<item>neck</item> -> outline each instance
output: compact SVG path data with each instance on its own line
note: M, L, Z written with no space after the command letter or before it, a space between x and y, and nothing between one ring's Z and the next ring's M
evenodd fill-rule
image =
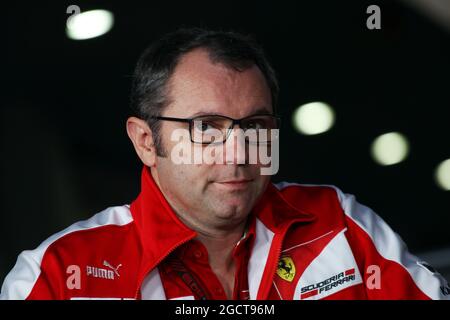
M234 262L232 256L233 249L241 238L245 229L245 222L232 229L225 232L221 230L212 234L211 232L205 233L200 230L196 230L198 233L197 239L205 246L208 252L210 265L213 269L217 269L226 272L231 270Z
M196 240L200 241L206 248L208 252L209 260L210 264L213 269L219 269L223 271L227 271L231 268L233 263L232 254L233 249L241 238L245 230L247 218L244 220L236 224L227 226L227 228L210 226L204 225L192 219L189 215L185 215L179 212L175 213L184 224L193 230L197 232Z
M228 299L232 299L235 277L236 265L232 253L237 243L241 238L244 232L246 225L246 220L232 228L228 228L227 230L213 229L210 228L206 229L200 228L198 224L191 224L182 217L182 215L178 215L183 222L193 230L197 231L197 235L196 239L200 241L206 248L208 253L209 263L212 270L216 275L222 284Z

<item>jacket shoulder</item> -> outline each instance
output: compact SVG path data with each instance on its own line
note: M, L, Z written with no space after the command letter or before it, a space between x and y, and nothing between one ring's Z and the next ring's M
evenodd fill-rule
M89 219L77 222L65 229L51 236L43 242L34 250L25 250L19 255L15 265L6 277L3 283L0 295L0 299L27 299L30 295L35 287L40 287L39 291L36 295L37 298L57 298L54 296L49 296L52 290L49 288L52 284L50 279L60 277L66 270L58 270L60 264L64 264L68 257L78 251L78 249L85 249L78 252L80 255L88 246L95 246L96 241L101 239L104 233L113 233L110 237L114 237L114 232L111 232L112 228L116 228L130 224L133 220L128 205L120 206L110 207L94 215Z
M122 227L131 223L133 220L128 204L121 206L116 206L107 208L100 212L85 220L79 221L75 223L63 230L51 236L38 246L39 247L32 251L36 254L43 254L50 249L54 249L60 247L65 247L72 242L83 241L95 241L97 237L100 239L106 233L117 233L112 230L117 230L117 227Z

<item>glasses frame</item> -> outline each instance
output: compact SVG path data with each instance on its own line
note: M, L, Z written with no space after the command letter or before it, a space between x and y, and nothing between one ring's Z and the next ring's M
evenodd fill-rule
M254 117L263 116L269 116L273 118L276 122L276 128L272 129L280 129L281 120L279 116L274 114L268 113L262 113L260 114L256 114L244 117L239 119L235 119L227 116L214 114L206 114L197 116L190 118L178 118L174 117L154 116L149 117L149 119L153 119L157 120L177 122L189 123L189 129L190 139L192 143L207 145L212 144L218 144L222 143L222 144L226 142L229 136L232 129L237 125L242 129L241 122ZM233 121L228 129L227 127L227 133L223 141L205 142L197 142L193 140L192 133L193 122L202 117L218 117L226 119Z

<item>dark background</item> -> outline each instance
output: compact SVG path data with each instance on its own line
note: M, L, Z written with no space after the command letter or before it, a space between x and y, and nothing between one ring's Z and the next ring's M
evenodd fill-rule
M2 48L6 52L1 110L1 149L0 282L13 266L17 256L22 250L35 248L50 235L109 206L130 203L138 194L141 165L126 134L125 123L129 110L130 77L138 57L147 44L166 32L181 26L201 26L235 30L253 34L265 48L278 74L281 87L280 108L283 123L280 153L280 171L272 180L319 184L334 184L373 209L401 235L413 253L428 257L448 277L450 273L449 253L450 192L439 189L432 178L437 163L450 157L449 141L450 97L449 93L450 57L450 32L423 12L398 1L310 1L250 1L116 2L107 1L37 2L10 4L2 8L7 26ZM65 36L66 7L74 3L84 11L92 9L109 9L115 14L115 25L109 33L97 38L81 41L70 40ZM336 125L329 132L315 136L301 136L291 126L291 114L299 105L313 101L328 102L336 112ZM374 138L390 130L405 133L411 144L411 153L405 162L382 168L372 160L368 149ZM382 30L366 29L366 9L372 3L381 7Z

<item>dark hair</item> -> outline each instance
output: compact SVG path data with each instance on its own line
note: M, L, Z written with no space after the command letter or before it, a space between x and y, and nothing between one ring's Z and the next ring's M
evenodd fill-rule
M197 48L203 48L207 50L212 62L223 64L238 71L243 71L255 65L261 70L271 91L272 105L274 112L277 105L279 88L275 73L268 60L263 50L251 36L231 31L217 31L200 28L181 28L164 36L149 46L140 57L134 72L131 93L131 107L136 116L147 121L151 129L157 154L161 156L165 153L161 145L161 138L159 134L160 122L151 118L161 115L163 109L169 104L167 84L177 65L183 55Z

